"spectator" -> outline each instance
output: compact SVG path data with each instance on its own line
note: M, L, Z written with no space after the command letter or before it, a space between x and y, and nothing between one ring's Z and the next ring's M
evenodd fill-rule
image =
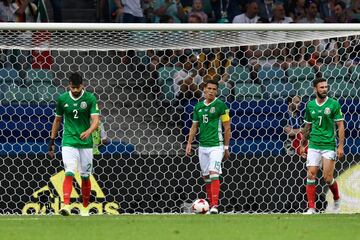
M228 0L227 16L229 21L229 22L233 22L234 17L241 14L242 13L242 9L241 6L242 0Z
M340 1L339 1L335 4L334 11L334 17L332 22L337 23L351 23L352 21L351 17L348 15L346 5L344 2Z
M61 22L63 21L62 12L62 0L50 0L53 10L53 14L54 22Z
M172 16L166 15L164 15L160 17L159 22L160 23L174 23L174 20Z
M173 18L175 23L181 23L184 18L184 11L182 6L180 0L154 0L154 11L155 17L154 21L155 23L159 23L161 17L165 15L169 15Z
M7 0L1 0L0 3L0 22L16 22L16 13L18 9L18 5L16 3L12 3Z
M227 15L225 10L227 9L228 3L229 0L210 0L211 6L212 7L215 19L214 19L215 21L214 22L224 21L225 19L223 18L226 18L227 21Z
M292 155L296 153L300 155L300 142L303 137L301 133L301 127L303 124L303 119L301 113L301 98L298 96L294 96L292 97L288 97L287 101L288 107L288 112L286 113L286 117L288 120L287 124L284 128L284 132L288 135L286 142L285 140L284 146L287 152L287 154Z
M186 101L194 98L199 98L202 96L202 92L200 90L200 86L202 82L202 79L198 73L197 69L198 65L195 55L191 56L182 55L179 59L180 63L184 63L182 69L174 74L173 78L174 78L173 88L175 95L177 99Z
M118 0L114 0L115 3L117 7L121 8L122 6L123 10L122 23L140 23L144 22L144 19L143 10L141 7L141 0L121 0L123 1Z
M306 12L306 16L299 20L299 23L322 23L325 22L321 19L317 17L318 13L318 7L316 3L317 2L307 1L305 5Z
M351 8L353 12L353 13L357 14L360 13L360 0L352 0L351 3Z
M297 22L304 17L305 17L305 0L291 0L287 10L288 11L288 15L292 18L294 22Z
M320 14L321 18L323 19L325 23L328 23L333 21L331 20L335 18L334 9L337 2L337 0L324 0L319 3Z
M191 14L190 16L189 14L188 23L203 23L201 17L197 14Z
M272 0L257 0L258 5L259 9L259 16L264 19L266 19L270 22L272 20L273 16L274 1Z
M37 8L36 5L28 0L21 0L15 1L1 0L0 3L0 22L32 22L36 21Z
M189 14L189 19L190 17L190 16L195 15L199 16L201 19L201 23L206 23L208 22L208 18L207 14L203 11L203 0L193 0L193 3L191 11Z
M235 16L234 20L233 18L233 23L257 23L260 17L258 15L258 5L256 1L254 0L253 0L246 3L245 8L245 13Z
M290 17L286 17L285 15L285 11L284 7L282 3L277 3L273 5L272 12L273 18L272 16L271 22L274 23L292 23L293 21L294 20Z

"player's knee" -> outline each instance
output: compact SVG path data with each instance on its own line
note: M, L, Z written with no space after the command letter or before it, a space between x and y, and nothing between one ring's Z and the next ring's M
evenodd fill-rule
M333 178L332 174L328 174L324 173L323 176L323 178L326 183L327 184L331 184L334 178Z
M307 174L307 178L313 180L317 179L316 178L316 173L312 171L308 170Z

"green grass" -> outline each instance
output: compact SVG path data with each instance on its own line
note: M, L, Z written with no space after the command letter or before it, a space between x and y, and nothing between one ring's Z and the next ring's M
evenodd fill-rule
M20 240L24 239L39 240L72 240L81 239L85 240L102 239L140 240L157 239L199 239L203 240L242 239L250 240L255 239L282 239L286 240L303 239L329 240L334 239L360 239L360 214L346 215L337 215L323 214L307 216L296 214L270 214L266 215L248 214L239 215L133 215L80 217L76 216L65 217L57 216L0 216L0 240Z

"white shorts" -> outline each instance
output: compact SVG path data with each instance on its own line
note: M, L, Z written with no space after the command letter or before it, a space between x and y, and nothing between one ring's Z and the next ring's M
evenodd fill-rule
M336 157L335 151L329 150L322 150L310 149L309 147L307 155L307 161L306 166L314 166L321 167L322 165L322 158L323 158L330 160L334 160L335 162L335 155Z
M201 171L203 176L208 176L210 171L219 173L220 174L222 173L221 166L222 161L224 154L224 147L222 146L219 146L215 147L199 147L199 159Z
M63 147L62 148L62 157L64 164L65 172L70 172L75 173L76 169L77 169L81 176L85 176L86 177L90 175L91 176L93 164L92 166L93 156L93 149L91 148L77 148L65 146Z

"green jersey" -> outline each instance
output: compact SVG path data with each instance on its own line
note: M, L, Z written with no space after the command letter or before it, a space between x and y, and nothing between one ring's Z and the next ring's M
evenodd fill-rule
M193 122L199 122L199 136L200 146L205 147L211 147L223 145L222 122L228 121L230 120L229 115L229 110L223 101L217 98L209 104L207 104L203 101L196 104L194 109L193 116Z
M80 137L81 133L87 130L90 126L90 121L91 115L99 115L99 110L97 105L96 98L91 92L83 91L81 95L76 99L72 96L70 92L66 92L59 97L57 101L56 112L56 116L62 116L64 119L63 135L62 142L62 146L69 146L77 148L93 148L93 141L91 136L85 140L81 140Z
M316 100L311 101L307 104L305 112L305 123L311 123L311 129L309 143L309 148L320 150L335 150L336 144L335 122L343 120L343 117L340 104L335 100L328 97L325 102L319 105Z

